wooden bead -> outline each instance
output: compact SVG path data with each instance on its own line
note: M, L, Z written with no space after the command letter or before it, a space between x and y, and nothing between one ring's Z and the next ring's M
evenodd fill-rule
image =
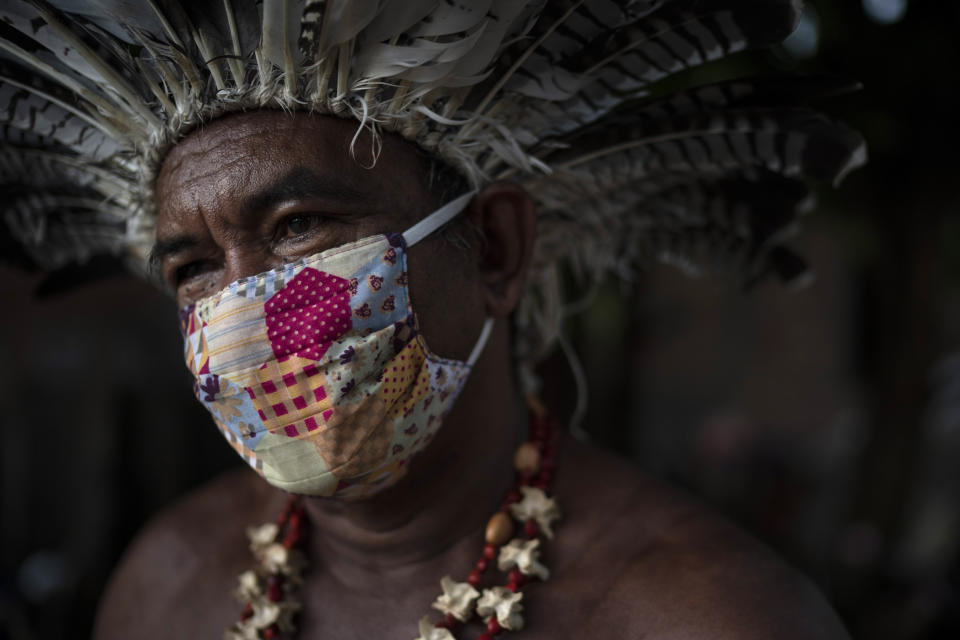
M513 533L514 526L511 517L503 512L498 512L492 516L487 525L485 533L485 540L488 545L500 546L509 541Z
M537 447L533 443L527 442L520 445L517 449L514 456L514 466L518 471L530 473L535 473L539 470L540 462L540 453Z

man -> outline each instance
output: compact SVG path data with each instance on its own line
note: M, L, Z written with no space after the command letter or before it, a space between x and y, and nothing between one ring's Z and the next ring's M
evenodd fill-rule
M642 202L652 211L685 201L691 173L710 165L708 191L742 203L743 186L778 187L780 210L793 210L798 196L792 179L805 169L830 178L857 164L859 141L810 113L757 107L783 90L729 86L696 98L714 121L739 103L738 123L670 148L697 124L695 114L682 112L691 95L633 115L602 105L616 92L634 95L669 65L657 56L684 51L678 33L696 45L686 62L776 38L796 17L792 3L766 2L739 12L723 3L575 3L559 5L307 3L298 13L285 3L265 3L256 56L246 56L250 15L226 5L232 23L174 5L143 14L118 4L110 12L71 17L43 3L10 19L37 46L70 45L56 61L85 80L52 69L12 37L5 50L80 94L82 110L24 81L7 81L100 131L73 139L56 126L46 133L97 168L72 182L140 207L123 232L124 247L150 247L157 270L182 307L188 364L221 431L256 470L221 478L154 519L129 550L104 598L95 633L98 638L216 636L239 617L230 637L280 637L290 621L274 614L297 592L297 637L487 637L517 631L529 637L843 638L843 628L809 584L736 529L613 457L564 436L553 451L537 401L526 402L516 361L531 362L551 340L551 317L537 327L530 319L556 308L544 293L556 255L582 252L598 268L615 266L603 252L636 246L638 230L669 244L681 218L663 228L619 226L609 237L577 235ZM145 84L101 64L86 38L93 33L136 40L149 54ZM754 269L782 266L786 260L761 220L748 247ZM134 186L112 143L135 151L146 184ZM398 400L389 395L405 353L419 363ZM733 138L753 109L763 117L747 152ZM273 403L280 377L292 387L323 375L323 385ZM316 329L345 308L344 327L308 340L299 331ZM283 528L253 530L253 558L243 534L248 525L272 521L283 511ZM638 142L608 139L617 126L625 133L639 121L645 126ZM388 321L371 325L364 296L375 296ZM453 193L431 180L438 167L469 193ZM375 269L359 258L342 267L343 255L376 247ZM464 207L446 231L419 233L418 220L438 224ZM242 613L229 596L238 576L251 608ZM139 20L150 35L117 29L117 16ZM276 486L304 495L290 515ZM580 207L586 222L554 213L563 201ZM7 135L8 145L26 157L38 144ZM538 74L536 86L506 80L519 69ZM540 178L490 180L495 173L540 172ZM774 150L769 137L779 116L786 127ZM296 548L311 560L299 585ZM506 589L487 570L488 561L510 577ZM538 501L545 507L529 518L515 509ZM556 454L551 489L541 466ZM622 67L627 80L612 89L611 69ZM495 531L512 514L515 538ZM385 285L410 302L382 298ZM447 618L422 620L434 604ZM655 121L662 112L680 112L681 120ZM152 101L137 102L136 89L153 91ZM563 510L558 524L546 488ZM87 88L93 81L111 89L99 95ZM600 74L608 92L585 80ZM365 365L374 377L348 377ZM731 138L723 149L715 145L717 133ZM170 48L153 53L161 36ZM820 165L808 157L826 149ZM273 550L283 557L268 568Z

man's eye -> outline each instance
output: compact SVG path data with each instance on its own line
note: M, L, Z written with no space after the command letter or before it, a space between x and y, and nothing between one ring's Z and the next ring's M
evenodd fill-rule
M303 214L304 215L296 215L288 217L285 221L285 238L294 237L303 235L311 231L318 226L320 220L320 216Z
M194 261L178 267L174 272L173 280L174 286L178 286L204 272L209 268L209 264L201 261Z

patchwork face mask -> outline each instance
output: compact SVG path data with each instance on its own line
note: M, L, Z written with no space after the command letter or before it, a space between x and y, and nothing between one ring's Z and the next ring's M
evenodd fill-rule
M489 318L467 362L440 358L430 351L419 331L408 293L406 250L459 213L474 194L466 194L438 210L404 233L370 237L302 259L296 263L241 280L181 311L186 363L195 378L195 392L230 445L273 486L298 494L362 498L394 484L406 472L410 459L432 440L462 387L493 326Z

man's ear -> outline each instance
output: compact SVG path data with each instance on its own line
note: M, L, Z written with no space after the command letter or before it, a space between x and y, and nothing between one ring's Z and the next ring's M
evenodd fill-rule
M480 232L483 238L479 266L479 271L484 290L484 301L487 313L490 317L507 317L518 303L523 291L528 267L532 255L536 231L536 217L532 200L518 185L507 182L494 182L483 188L472 200L468 213L470 220Z

